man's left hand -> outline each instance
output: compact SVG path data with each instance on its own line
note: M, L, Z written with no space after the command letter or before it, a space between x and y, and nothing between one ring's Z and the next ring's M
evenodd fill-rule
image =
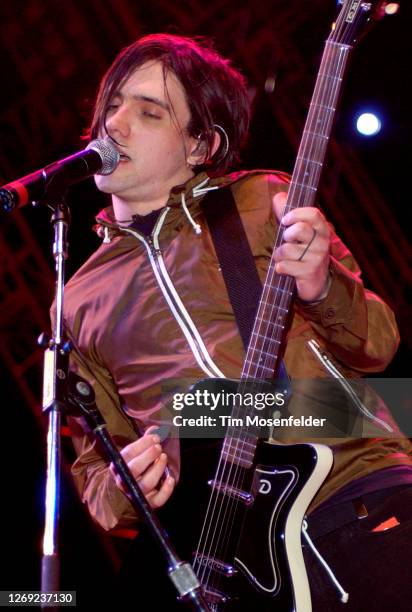
M329 253L330 247L331 231L328 223L318 208L312 207L302 207L291 210L283 217L283 212L287 197L286 193L281 192L273 198L274 211L279 222L287 228L284 232L284 243L274 251L277 273L290 275L296 279L297 294L300 299L309 302L321 300L326 296L330 283L329 267L330 257Z

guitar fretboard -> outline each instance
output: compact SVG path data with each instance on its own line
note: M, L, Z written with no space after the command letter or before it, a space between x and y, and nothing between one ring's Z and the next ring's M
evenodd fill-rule
M314 205L315 199L345 68L351 47L350 46L327 41L295 164L289 190L284 214L294 208ZM242 381L256 381L255 388L259 392L259 382L272 377L277 373L288 327L289 314L291 310L295 293L295 280L291 276L276 274L275 269L275 262L272 256L268 269L257 314L241 376ZM244 467L252 464L254 455L253 440L257 445L257 433L252 426L245 425L242 432L236 427L229 427L223 446L223 457ZM245 416L255 413L253 407L235 406L233 416L242 418L246 424ZM284 229L281 225L275 243L275 249L282 244ZM245 387L241 383L239 387L240 392L245 392ZM243 444L239 443L240 437L248 441Z

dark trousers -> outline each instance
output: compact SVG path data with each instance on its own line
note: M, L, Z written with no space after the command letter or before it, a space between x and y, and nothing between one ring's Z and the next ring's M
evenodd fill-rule
M346 504L329 509L325 516L314 514L308 518L314 529L313 542L349 596L347 604L340 602L340 595L326 571L309 547L304 543L303 551L312 594L312 612L412 612L412 486L398 490L387 490L381 500L379 494L373 493L364 497L361 505L368 511L367 518L357 519L355 508L349 515L350 521L334 529L334 523L344 521ZM184 610L175 600L175 591L164 577L164 568L156 546L149 537L145 553L133 547L121 573L112 608L120 612L144 612L155 609L164 612ZM373 532L374 528L393 516L400 524L385 531ZM239 603L238 612L253 612L250 605ZM179 529L184 531L190 516L190 511L183 521L180 516ZM275 606L272 612L284 612ZM316 538L316 531L325 533Z
M339 593L312 550L305 544L303 550L311 588L313 612L412 612L412 486L401 489L374 503L373 493L369 497L372 503L368 503L368 495L363 501L369 515L364 518L356 519L325 534L312 538L315 546L327 562L339 582L349 594L349 600L346 604L341 602ZM372 531L393 516L400 524L381 531ZM315 512L312 517L316 533L316 523L319 519Z

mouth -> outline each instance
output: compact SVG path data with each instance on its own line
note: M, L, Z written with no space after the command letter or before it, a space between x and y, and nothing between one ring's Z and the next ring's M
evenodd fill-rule
M122 162L131 161L131 160L130 156L129 156L120 149L121 145L112 139L113 138L108 137L108 139L111 145L116 149L119 154L120 162Z

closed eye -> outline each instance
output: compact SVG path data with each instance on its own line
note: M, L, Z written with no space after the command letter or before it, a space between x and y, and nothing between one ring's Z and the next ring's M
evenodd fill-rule
M145 116L156 119L161 119L161 117L154 113L146 111L144 111L141 113Z

